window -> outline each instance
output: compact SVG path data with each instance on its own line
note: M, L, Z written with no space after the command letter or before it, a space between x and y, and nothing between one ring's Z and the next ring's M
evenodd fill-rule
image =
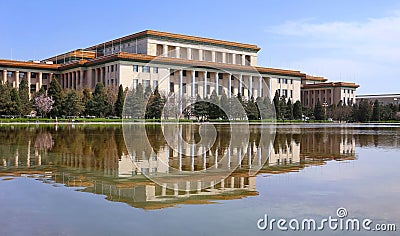
M182 93L186 94L187 92L186 83L183 83L182 86Z
M118 71L118 65L115 65L115 71Z
M293 79L290 79L290 84L293 84Z
M172 82L170 82L170 92L173 93L174 91L174 83Z
M218 79L223 79L223 74L221 73L218 74Z
M12 72L7 72L7 77L12 77Z
M197 71L195 71L195 77L198 77L199 76L199 72Z
M170 69L170 75L174 76L174 70L172 69Z
M150 67L148 66L142 66L142 72L146 73L150 73Z
M210 78L210 73L207 73L207 78Z
M143 80L143 88L151 87L150 86L150 80Z
M288 80L287 79L283 79L283 83L286 84L288 84Z
M157 80L153 80L153 87L155 90L158 86L158 81Z
M158 73L158 67L154 67L153 69L153 73Z
M182 75L185 77L187 74L186 70L182 70Z
M290 90L290 98L293 98L293 90Z
M138 65L133 65L133 70L134 72L138 72Z
M278 83L280 84L281 83L281 79L279 77L278 79Z
M283 96L286 97L287 97L288 93L288 90L287 89L283 89Z
M115 71L114 70L114 65L111 65L111 72Z
M138 85L138 79L133 79L133 88L135 88L136 89Z

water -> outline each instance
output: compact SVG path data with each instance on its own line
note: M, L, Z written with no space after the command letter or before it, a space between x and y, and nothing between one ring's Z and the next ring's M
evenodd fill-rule
M282 232L277 229L262 231L257 228L257 221L266 214L271 218L300 219L309 218L322 219L331 216L338 218L336 211L340 206L348 210L348 218L370 218L376 223L397 223L397 232L385 232L384 235L396 235L400 226L400 173L398 169L400 162L400 126L392 125L278 125L275 131L270 125L253 124L249 126L220 124L213 126L188 125L165 127L157 125L134 125L123 128L117 125L66 125L62 126L46 125L6 125L0 127L0 235L218 235L292 235L293 231ZM331 235L354 234L365 235L365 231L357 232L326 229L318 232L302 231L296 233L306 235L313 233ZM183 141L176 137L183 136Z

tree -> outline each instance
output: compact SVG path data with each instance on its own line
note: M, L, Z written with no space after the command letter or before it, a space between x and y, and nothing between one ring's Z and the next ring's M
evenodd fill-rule
M273 100L273 102L275 109L276 114L276 118L278 119L282 118L281 117L280 113L281 115L280 102L280 98L278 90L275 93Z
M380 121L380 116L381 110L380 105L378 100L375 100L373 107L372 120L375 121Z
M251 98L247 103L245 109L247 116L249 120L258 120L260 116L259 113L258 109L254 101L254 99L252 96Z
M30 90L28 82L26 78L23 78L20 83L18 93L19 91L19 95L21 104L21 111L22 115L26 115L30 113L32 109L32 105L29 96L30 98L30 94L29 90Z
M369 101L365 100L361 100L358 107L358 110L356 109L355 108L357 120L355 121L366 122L370 121L372 116L373 110L373 108ZM357 106L355 105L354 105L355 107Z
M164 101L161 96L159 92L157 87L154 92L150 96L146 107L146 111L145 118L148 119L161 119L162 111L162 110L164 106Z
M208 115L208 106L207 102L203 101L199 95L197 95L196 100L196 102L192 105L193 115L199 120L203 121L207 119Z
M39 94L41 95L36 96L34 100L35 105L37 109L37 111L43 118L47 114L52 110L52 106L54 103L53 99L43 94Z
M293 120L294 119L294 115L293 106L290 98L289 98L287 103L286 118L290 120Z
M90 115L90 113L92 105L92 94L90 89L86 88L82 91L83 96L82 99L82 104L84 107L84 109L82 113L86 116Z
M5 83L7 84L0 84L0 114L7 115L11 115L10 112L9 108L10 108L12 102L11 99L10 86L8 82Z
M226 120L230 118L229 115L231 115L230 105L227 97L225 93L226 92L223 92L220 99L220 115L222 119Z
M123 87L124 86L120 85L118 91L117 99L114 106L115 110L115 115L119 117L122 117L123 108L124 104L124 92ZM159 94L157 90L158 96Z
M11 114L20 115L21 113L21 103L18 92L16 88L12 88L11 93L11 103L10 112Z
M314 113L315 120L325 120L325 116L322 105L321 104L319 100L318 99L316 106L315 104Z
M68 91L63 102L63 107L64 111L67 116L77 116L81 115L84 109L81 98L80 98L75 90L72 90Z
M107 96L104 87L105 86L101 83L97 83L95 89L94 94L93 92L93 97L92 101L90 105L90 109L89 113L98 117L103 117L107 114L109 113L109 107L107 103Z
M63 98L62 93L62 89L60 85L56 79L53 79L50 84L48 91L48 96L52 97L53 101L54 101L53 108L50 113L51 116L56 116L54 117L61 116L63 111L62 108L62 100Z
M294 104L293 109L293 115L294 119L298 120L302 119L302 106L300 101L296 101Z
M218 97L215 90L213 90L210 96L209 113L209 118L212 119L216 119L220 118L220 113L219 102Z

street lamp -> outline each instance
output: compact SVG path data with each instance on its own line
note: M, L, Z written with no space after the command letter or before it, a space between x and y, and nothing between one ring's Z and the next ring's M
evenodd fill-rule
M325 119L327 119L327 111L328 103L325 101L327 100L325 100L322 105L324 108Z

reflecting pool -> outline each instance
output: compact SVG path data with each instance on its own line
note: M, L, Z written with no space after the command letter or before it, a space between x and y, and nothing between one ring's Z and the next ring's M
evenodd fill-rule
M259 220L265 216L276 219L297 219L312 218L318 221L330 216L337 217L337 208L346 208L348 218L372 219L374 223L392 223L397 225L397 232L380 232L385 235L397 235L400 225L400 125L287 124L274 126L267 124L252 124L245 126L238 124L183 124L170 126L133 124L123 128L119 125L0 125L0 235L217 235L293 235L293 231L284 231L277 229L260 230L257 226ZM324 230L322 231L295 231L301 235L319 234L330 235L354 234L365 235L366 231Z

